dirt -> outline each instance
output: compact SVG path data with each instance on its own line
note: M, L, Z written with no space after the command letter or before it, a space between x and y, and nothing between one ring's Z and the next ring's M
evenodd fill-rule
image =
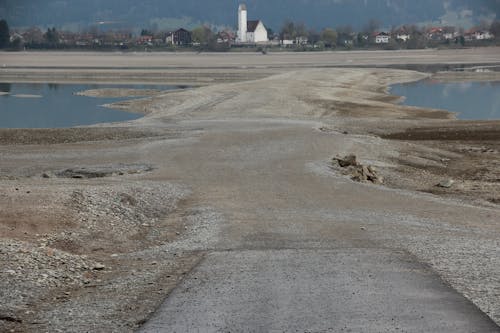
M146 114L134 122L67 129L0 129L0 291L0 330L16 332L63 331L131 332L141 325L188 272L212 249L253 248L268 240L274 246L296 244L303 236L308 240L333 238L335 244L374 244L378 242L410 251L433 268L451 285L500 323L498 272L495 237L500 233L497 219L500 200L499 122L458 121L449 112L408 107L397 104L398 98L387 94L387 85L430 77L428 73L383 69L327 68L354 59L361 65L418 63L424 53L428 62L478 62L477 50L467 50L458 55L436 50L412 53L400 52L257 55L244 54L218 58L213 55L170 56L168 66L163 55L124 57L93 54L31 54L1 59L8 65L0 73L0 79L56 80L68 73L78 73L74 80L109 81L109 70L119 80L156 81L169 72L180 78L179 83L200 81L204 86L123 102L122 109ZM371 165L384 181L384 185L357 184L330 167L332 156L355 154L363 165ZM387 221L381 227L363 225L363 231L348 219L373 221L393 210L410 211L416 220L415 225ZM320 210L333 205L348 210L346 223L337 211L333 222ZM498 49L484 49L481 61L500 62ZM125 62L135 69L119 74L111 68ZM447 178L455 181L449 189L435 186ZM482 73L473 73L473 79L485 79ZM399 197L415 196L410 204ZM54 71L43 68L56 65L63 68Z

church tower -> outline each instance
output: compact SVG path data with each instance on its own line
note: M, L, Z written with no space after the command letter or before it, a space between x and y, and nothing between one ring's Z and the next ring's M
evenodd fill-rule
M239 40L242 44L247 42L247 9L245 4L241 4L239 5L238 14L238 34Z

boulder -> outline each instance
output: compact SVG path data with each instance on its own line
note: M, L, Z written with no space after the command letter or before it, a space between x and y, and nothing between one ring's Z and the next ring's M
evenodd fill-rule
M453 186L454 182L452 179L445 179L447 180L442 180L441 182L436 185L436 186L444 188L451 188Z
M333 159L336 160L341 167L358 166L359 164L357 160L356 155L348 155L343 158L341 158L337 157Z

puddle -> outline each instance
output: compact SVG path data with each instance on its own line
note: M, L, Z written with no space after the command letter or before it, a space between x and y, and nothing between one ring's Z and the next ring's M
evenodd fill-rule
M77 93L93 89L106 89L121 88L139 90L143 89L164 91L182 88L177 86L149 85L107 85L85 84L41 84L19 83L0 83L0 128L64 128L110 122L130 121L141 117L144 115L106 108L102 105L133 98L122 97L106 98L100 98L78 95Z
M500 119L500 81L496 82L474 82L446 83L438 82L431 80L423 80L417 82L393 85L390 89L391 94L406 97L401 104L412 106L445 110L456 112L458 119L467 120L496 120Z

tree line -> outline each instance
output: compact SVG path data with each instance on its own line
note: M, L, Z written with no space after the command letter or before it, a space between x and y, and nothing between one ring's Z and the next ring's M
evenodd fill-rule
M269 38L293 47L306 49L311 48L319 50L329 48L359 48L368 47L374 43L373 37L374 33L379 31L381 24L375 20L368 21L360 31L356 31L349 25L332 28L326 28L319 30L309 28L303 23L286 20L278 32L268 29ZM394 37L400 30L412 37L402 42L392 38L388 44L384 45L385 48L403 48L415 49L435 46L439 43L444 44L456 43L465 46L464 30L453 27L442 27L442 33L456 33L454 39L441 40L429 38L428 29L422 26L406 25L400 27L392 27L390 34ZM7 21L3 19L0 22L0 49L19 49L25 46L29 48L56 48L71 47L71 45L66 45L63 36L67 37L68 33L59 32L56 28L48 28L44 33L38 30L38 39L34 40L27 40L23 41L21 36L17 34L11 34ZM235 38L234 30L230 29L219 31L204 25L193 29L191 35L193 44L188 46L201 50L214 51L228 51ZM101 39L108 41L107 45L120 45L129 47L123 43L118 43L125 39L132 43L132 33L122 34L128 37L118 40L117 34L109 32L100 34ZM496 20L490 24L482 23L478 28L490 31L500 42L500 21ZM155 35L161 35L148 29L142 29L140 36ZM99 47L99 45L85 44L80 47ZM98 36L97 30L86 35ZM165 32L163 36L157 38L165 40Z

